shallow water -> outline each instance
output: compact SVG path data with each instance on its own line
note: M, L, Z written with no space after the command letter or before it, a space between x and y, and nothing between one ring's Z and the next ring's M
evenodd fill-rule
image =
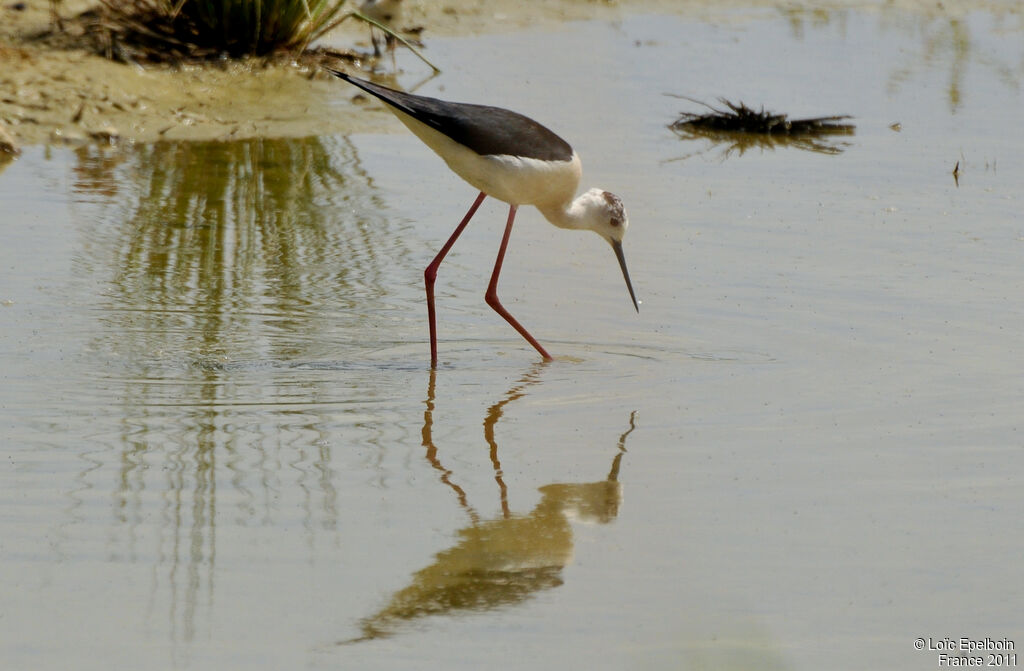
M527 207L518 219L500 287L504 302L557 357L546 366L481 300L506 210L489 199L441 269L438 292L441 366L429 372L421 271L469 205L474 193L405 133L223 143L167 143L114 150L31 148L0 175L3 244L0 248L0 437L0 576L4 668L475 668L497 661L502 668L936 668L940 652L914 650L915 638L1009 638L1019 634L1024 377L1020 376L1024 256L1021 14L1019 10L951 16L878 11L738 12L696 18L644 16L538 32L430 41L430 56L447 70L417 92L510 106L537 117L573 141L585 161L584 186L601 185L624 197L632 222L625 249L642 307L635 315L613 257L598 237L555 230ZM745 147L681 140L665 127L691 103L661 94L732 98L792 115L853 114L858 131L825 154L793 146Z

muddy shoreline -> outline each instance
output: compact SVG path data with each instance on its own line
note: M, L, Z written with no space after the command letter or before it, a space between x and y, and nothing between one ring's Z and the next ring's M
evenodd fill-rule
M59 4L62 30L57 30L48 0L27 0L0 5L0 125L18 145L91 142L112 143L166 139L240 139L252 137L289 137L352 132L379 122L377 115L364 115L337 92L336 82L319 72L315 59L279 58L178 66L162 65L131 65L110 61L98 54L76 17L95 7L95 2L73 0ZM521 2L470 0L451 4L413 2L407 12L406 27L423 27L428 58L430 36L480 33L510 30L530 25L613 15L622 10L617 4L570 1L551 3L526 11ZM367 28L355 21L347 21L320 42L352 55L345 66L360 69L373 68ZM399 58L399 67L427 67L407 53ZM390 72L390 63L381 63L380 68Z
M4 129L17 145L94 142L112 143L166 139L238 139L252 137L291 137L352 132L378 125L382 116L357 113L359 108L338 94L336 83L320 73L314 61L281 59L180 66L148 65L144 67L114 62L96 54L73 19L96 5L89 0L67 0L58 6L64 28L58 40L52 39L54 21L48 0L5 1L0 7L0 140ZM430 58L430 39L436 36L495 33L574 20L610 18L637 11L734 16L745 11L801 11L788 5L785 10L772 2L714 3L707 0L676 2L669 0L639 0L628 2L572 0L526 5L516 0L455 0L445 3L410 2L405 27L423 27L424 53ZM335 49L353 53L349 68L372 68L367 28L349 20L322 41ZM954 12L940 4L904 0L907 11ZM427 67L407 53L399 58L399 67ZM821 5L875 7L875 3L815 3L818 11ZM381 63L380 68L390 72L390 63Z

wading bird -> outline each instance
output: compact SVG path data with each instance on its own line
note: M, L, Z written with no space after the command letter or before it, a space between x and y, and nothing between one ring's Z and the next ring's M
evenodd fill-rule
M454 172L480 192L464 218L424 272L427 298L432 367L437 366L437 354L434 286L439 266L486 196L491 196L510 205L506 227L485 297L486 302L528 341L546 361L553 359L534 337L501 305L497 295L497 284L517 209L521 205L534 205L550 223L561 228L594 231L611 243L635 309L639 305L632 287L621 243L628 226L628 219L621 200L610 192L594 188L574 198L582 170L579 157L566 141L534 120L510 110L488 106L450 102L401 92L360 79L330 68L325 69L381 100L412 132L441 157Z

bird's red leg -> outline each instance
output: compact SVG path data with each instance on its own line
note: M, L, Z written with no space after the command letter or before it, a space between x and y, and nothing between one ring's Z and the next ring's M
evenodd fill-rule
M436 324L434 298L434 286L439 266L487 195L482 191L478 196L457 228L426 269L424 273L427 298L431 353L431 366L436 368L437 362Z
M497 285L503 261L517 209L517 205L511 205L507 224L489 284L485 297L486 302L497 312L531 344L547 362L553 359L546 351L512 315L501 305L497 293Z

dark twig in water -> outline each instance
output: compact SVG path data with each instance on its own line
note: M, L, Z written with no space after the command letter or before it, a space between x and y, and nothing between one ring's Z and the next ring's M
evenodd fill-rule
M702 114L685 112L668 127L682 138L690 140L701 139L725 145L723 159L737 151L741 155L751 148L772 149L778 145L786 145L813 152L829 154L840 154L850 144L825 138L832 135L853 135L856 129L852 123L842 123L853 117L842 115L789 120L788 115L768 112L763 109L756 111L742 103L735 104L723 98L719 101L728 109L719 109L700 101L683 96L675 96L702 105L711 112Z
M787 114L775 114L764 110L756 111L742 103L735 104L724 98L719 99L729 110L720 110L700 101L685 98L709 108L710 113L701 114L685 112L670 127L676 131L692 129L770 134L805 135L853 134L855 128L854 124L840 123L853 117L843 115L798 119L789 119Z

